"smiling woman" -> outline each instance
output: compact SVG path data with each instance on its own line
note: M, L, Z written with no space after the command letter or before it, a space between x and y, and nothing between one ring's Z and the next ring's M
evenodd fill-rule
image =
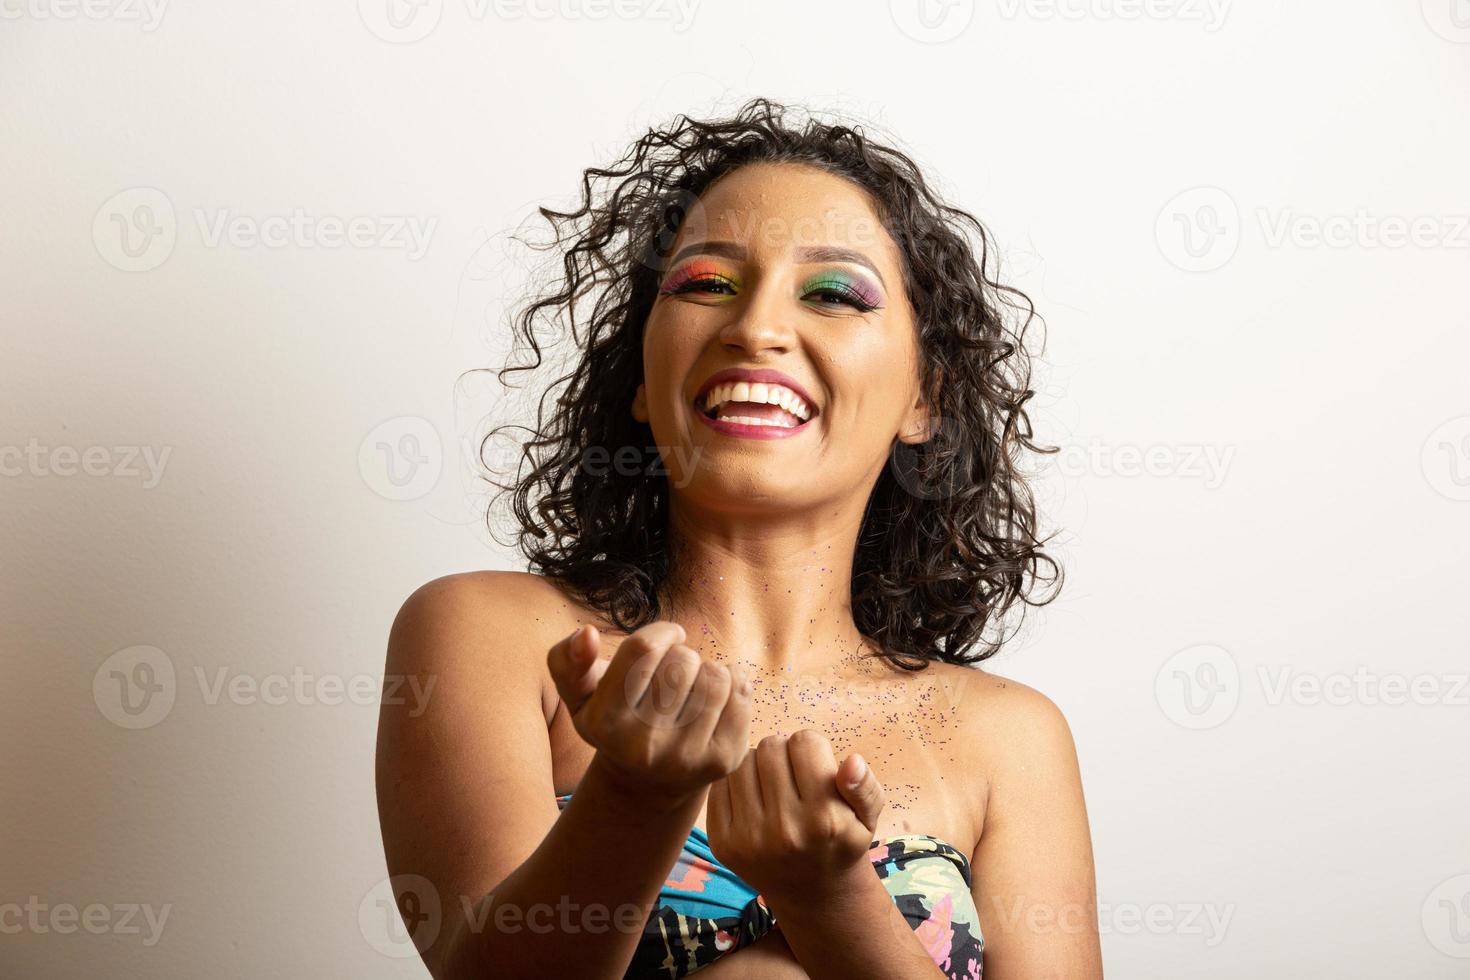
M688 120L648 134L614 167L587 170L580 209L542 212L556 230L563 277L516 321L527 361L504 368L501 378L541 365L547 320L569 332L580 358L547 392L508 495L530 571L461 574L430 582L404 603L389 641L389 673L438 677L438 696L420 717L384 704L379 730L379 806L388 859L397 881L427 882L447 916L442 930L419 945L435 976L980 977L992 977L1100 977L1091 845L1075 753L1065 720L1044 695L976 667L999 648L1022 606L1048 601L1061 577L1038 537L1033 503L1018 466L1031 443L1026 298L994 280L990 239L975 218L937 200L910 159L850 126L819 122L760 99L726 120ZM588 467L592 455L641 454L658 466ZM561 917L544 930L523 925L552 907Z

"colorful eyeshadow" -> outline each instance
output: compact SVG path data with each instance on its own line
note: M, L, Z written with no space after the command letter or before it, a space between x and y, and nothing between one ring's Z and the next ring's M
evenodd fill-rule
M837 294L854 301L858 306L869 309L877 307L881 303L882 297L878 289L864 278L842 270L827 270L814 276L805 283L802 290L803 296L824 291Z
M710 280L738 288L738 281L723 267L717 263L706 259L696 259L680 267L669 275L659 292L665 295L679 291L690 284L702 280Z

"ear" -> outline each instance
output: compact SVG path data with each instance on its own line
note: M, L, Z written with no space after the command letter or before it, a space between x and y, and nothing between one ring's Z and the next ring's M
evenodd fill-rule
M921 390L906 415L898 437L900 441L912 445L927 442L936 432L937 420L930 410L928 402Z
M646 391L643 383L637 386L631 408L631 412L634 419L640 422L647 423L649 419L647 408Z

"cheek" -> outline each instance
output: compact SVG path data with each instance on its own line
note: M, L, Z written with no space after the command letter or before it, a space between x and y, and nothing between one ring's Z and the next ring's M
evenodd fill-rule
M644 332L642 361L645 387L651 410L660 415L664 405L682 400L682 386L698 356L698 346L693 335L695 331L685 328L672 317L663 317L656 319L650 318Z

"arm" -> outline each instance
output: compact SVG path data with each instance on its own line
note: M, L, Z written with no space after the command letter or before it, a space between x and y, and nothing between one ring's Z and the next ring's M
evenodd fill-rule
M549 741L542 705L545 679L538 650L506 648L507 624L526 621L536 599L515 575L495 575L490 592L458 575L430 583L408 598L390 633L387 673L436 679L433 696L418 718L411 715L412 706L382 706L377 757L379 810L390 873L423 875L438 893L444 921L438 937L415 937L425 962L436 979L562 975L571 963L587 977L620 977L633 953L649 910L701 807L705 789L671 788L665 795L633 781L599 752L561 817L555 804Z
M838 766L827 738L809 728L787 736L767 736L734 772L711 786L708 813L710 843L715 855L763 895L799 964L816 980L862 978L903 980L944 977L873 871L867 853L885 798L876 775L861 757L853 755Z
M1068 725L1056 704L1032 689L1007 680L994 737L998 743L983 834L972 861L974 875L972 892L985 939L985 980L1032 980L1038 978L1101 980L1102 968L1097 922L1095 874L1087 814L1074 744Z
M782 909L772 908L801 964L809 964L812 980L863 978L867 980L917 980L924 977L945 980L945 976L928 953L878 877L868 868L858 868L849 876L832 880L829 888L816 890L810 900L791 903Z

